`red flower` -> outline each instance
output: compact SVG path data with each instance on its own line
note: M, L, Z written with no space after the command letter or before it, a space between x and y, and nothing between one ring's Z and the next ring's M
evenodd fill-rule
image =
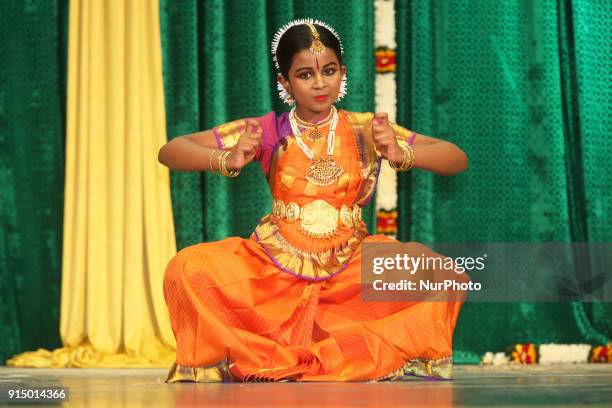
M379 210L377 213L377 232L387 234L391 234L395 235L397 232L397 210L388 211L384 210Z
M376 72L379 73L396 72L396 55L395 51L385 47L380 47L375 51L376 67Z
M608 363L612 362L612 343L605 346L598 346L593 349L591 357L591 362L596 363Z
M527 343L525 344L516 344L514 349L512 353L512 361L521 363L522 364L535 364L537 361L537 350L534 343Z

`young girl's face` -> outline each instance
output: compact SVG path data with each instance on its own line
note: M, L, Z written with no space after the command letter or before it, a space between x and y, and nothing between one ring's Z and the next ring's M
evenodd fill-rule
M346 66L341 66L334 50L326 46L325 51L317 56L308 49L304 49L294 55L292 63L288 73L288 81L280 76L279 79L284 87L292 93L296 101L298 111L313 113L327 113L338 96L342 77L346 71Z

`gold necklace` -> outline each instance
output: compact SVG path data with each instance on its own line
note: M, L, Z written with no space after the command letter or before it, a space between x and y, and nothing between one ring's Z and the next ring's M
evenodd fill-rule
M310 141L314 141L319 139L323 137L323 134L319 128L326 126L331 120L333 116L336 108L332 106L329 113L325 119L318 123L314 123L308 122L300 118L295 111L292 111L294 119L299 126L305 128L310 129L310 132L306 136Z
M338 113L334 110L332 117L328 135L326 156L316 159L315 155L309 147L303 142L294 114L295 108L293 108L289 116L290 125L299 147L308 158L312 162L307 171L306 179L310 182L318 186L326 186L335 182L343 172L342 168L333 159L333 155L335 144L335 132L338 121Z

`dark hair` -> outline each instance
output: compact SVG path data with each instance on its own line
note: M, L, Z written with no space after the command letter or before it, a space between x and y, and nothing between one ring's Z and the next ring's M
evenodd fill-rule
M312 42L312 35L309 27L303 23L290 28L284 33L279 42L276 53L277 60L281 73L285 79L288 79L288 73L292 63L294 55L304 49L308 49ZM341 46L339 41L331 31L324 27L317 24L314 24L322 42L325 46L334 50L340 64L342 65Z

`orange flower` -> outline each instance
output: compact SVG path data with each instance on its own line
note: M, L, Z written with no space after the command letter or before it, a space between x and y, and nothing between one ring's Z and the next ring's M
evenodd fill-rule
M512 362L518 362L522 364L535 364L537 361L537 350L534 343L528 343L524 344L516 344L512 353Z
M396 72L396 55L395 51L385 47L380 47L375 51L376 67L376 72L379 73Z
M390 211L382 210L378 210L377 215L377 232L387 234L397 234L397 211L395 210Z
M593 349L591 356L591 362L596 363L608 363L612 362L612 343L605 346L598 346Z

